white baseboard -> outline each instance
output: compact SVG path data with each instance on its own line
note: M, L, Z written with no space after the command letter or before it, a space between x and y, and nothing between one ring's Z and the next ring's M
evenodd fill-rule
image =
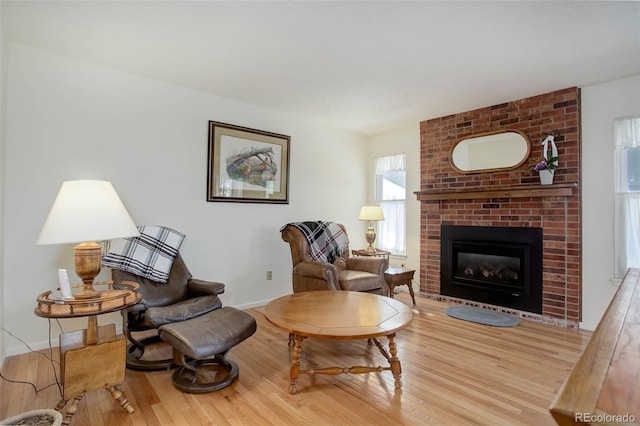
M246 304L245 304L234 306L237 309L242 310L254 308L263 306L267 304L272 300L275 300L273 299L269 299L267 300L259 301Z
M595 331L596 328L598 324L596 322L595 324L586 322L580 322L579 324L579 328L583 330L591 331Z
M35 351L39 351L45 349L49 349L50 346L55 349L59 344L59 338L51 339L51 343L47 340L39 342L33 343L29 343L30 348ZM28 348L21 343L17 346L6 349L4 356L5 355L7 357L24 354L30 352L29 348Z

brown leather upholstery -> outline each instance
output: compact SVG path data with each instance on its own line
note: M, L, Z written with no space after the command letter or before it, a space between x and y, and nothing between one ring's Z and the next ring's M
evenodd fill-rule
M223 305L217 295L224 292L225 284L194 279L179 253L174 259L167 283L160 283L122 270L112 269L112 278L116 287L123 281L134 281L140 285L139 291L143 299L138 303L122 311L123 319L123 333L130 342L127 355L127 367L140 370L154 370L170 368L176 366L172 359L156 360L142 359L146 345L160 340L157 335L152 335L143 339L136 339L132 333L158 328L163 325L198 317L219 308Z
M296 226L286 225L281 232L282 239L290 245L293 267L292 271L293 293L306 291L321 290L341 290L371 292L388 296L389 290L384 278L384 271L389 267L387 258L371 257L349 257L349 247L344 251L341 256L336 259L333 264L316 262L311 256L309 243L302 232ZM346 231L344 225L338 224L342 229Z

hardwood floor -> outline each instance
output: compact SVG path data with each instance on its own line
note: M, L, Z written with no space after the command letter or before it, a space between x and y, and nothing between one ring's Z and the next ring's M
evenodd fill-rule
M391 372L330 376L301 376L298 382L298 394L288 394L289 359L286 334L265 321L262 308L247 310L259 322L256 334L230 351L228 357L240 365L240 379L230 387L209 394L185 394L175 389L171 382L171 371L141 372L127 370L124 390L135 410L130 416L102 389L85 394L72 425L347 425L456 425L471 424L494 425L555 425L547 408L590 338L591 332L563 329L525 321L516 327L500 328L485 326L450 318L443 313L446 304L418 297L412 325L397 334L398 355L402 363L404 385L401 393L395 393ZM375 346L367 346L366 341L307 340L303 346L302 367L387 365ZM38 408L54 408L59 399L58 387L53 386L36 394L31 386L0 381L0 419ZM33 382L39 388L55 382L51 365L45 357L32 353L6 358L2 374L9 379ZM396 298L410 304L409 293L399 293Z

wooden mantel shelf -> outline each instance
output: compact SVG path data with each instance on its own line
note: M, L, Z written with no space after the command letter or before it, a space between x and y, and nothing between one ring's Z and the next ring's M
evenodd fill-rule
M450 190L435 190L415 191L418 201L450 200L488 198L513 198L536 197L569 197L575 194L578 189L577 183L573 182L547 185L525 185L494 187L458 188Z

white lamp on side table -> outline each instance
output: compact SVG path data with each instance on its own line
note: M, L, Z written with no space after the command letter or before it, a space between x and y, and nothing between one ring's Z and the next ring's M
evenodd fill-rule
M125 378L126 339L117 337L115 324L109 324L98 327L97 316L101 314L120 311L138 302L141 298L135 282L130 289L113 289L108 283L108 289L102 292L94 290L94 279L101 270L102 245L94 242L140 235L136 227L111 184L105 181L80 180L63 182L39 236L37 244L81 243L75 246L75 270L83 282L83 289L74 295L76 300L56 300L50 298L51 290L39 295L35 315L47 318L61 318L88 317L88 328L59 334L60 370L62 381L62 398L55 408L60 412L72 400L65 413L64 424L69 424L77 410L78 404L84 393L103 387L108 390L113 398L129 413L135 412L123 391L121 385Z
M88 299L97 297L100 293L93 288L93 282L101 268L102 246L95 242L140 235L138 230L110 182L91 180L76 180L63 182L38 239L37 244L49 244L80 243L75 246L75 269L78 276L82 279L84 288L73 296L79 299Z
M373 247L376 237L376 233L373 227L373 221L379 221L384 220L384 216L381 207L377 205L366 205L362 206L358 219L364 221L368 221L368 227L365 235L366 239L369 244L366 250L368 253L375 254L377 250Z

